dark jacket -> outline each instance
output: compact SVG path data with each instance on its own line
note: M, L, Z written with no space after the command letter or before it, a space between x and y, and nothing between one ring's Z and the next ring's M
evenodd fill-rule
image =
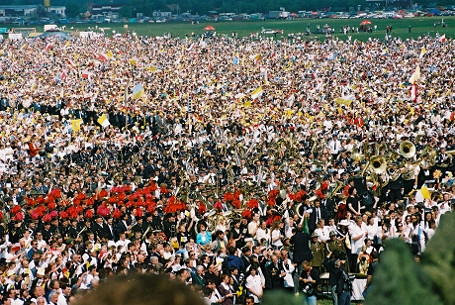
M312 254L309 245L310 236L308 233L304 233L298 230L297 231L291 238L291 242L294 246L293 259L295 263L300 264L305 260L306 260L310 261L312 258Z

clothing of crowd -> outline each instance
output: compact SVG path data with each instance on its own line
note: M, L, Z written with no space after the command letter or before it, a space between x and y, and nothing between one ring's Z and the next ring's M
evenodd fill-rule
M116 274L163 273L194 287L209 304L260 303L265 291L278 289L304 295L312 305L322 291L321 275L328 271L334 304L350 304L350 273L369 278L386 239L399 238L408 243L413 254L419 256L437 228L441 215L452 211L454 161L452 155L455 148L452 39L444 42L429 36L405 41L398 39L359 41L328 39L323 42L220 37L202 38L139 37L130 36L110 38L6 41L1 44L0 79L0 182L2 207L0 296L2 304L70 304L76 294L98 287L100 281ZM418 97L411 98L409 78L419 68ZM413 144L414 153L402 150L402 142Z

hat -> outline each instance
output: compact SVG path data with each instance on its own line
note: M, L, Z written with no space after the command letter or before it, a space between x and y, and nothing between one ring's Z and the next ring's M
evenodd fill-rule
M335 231L331 231L329 234L330 237L335 236L337 235Z
M344 219L340 221L339 224L341 226L349 226L349 221L346 219Z
M315 232L314 231L311 235L311 238L318 237L318 234Z

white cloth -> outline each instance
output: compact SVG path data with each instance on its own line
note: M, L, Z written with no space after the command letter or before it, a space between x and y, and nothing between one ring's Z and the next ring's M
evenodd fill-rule
M279 238L281 234L280 230L275 229L275 230L272 231L271 236L272 238L272 245L278 248L283 246L283 244L281 238ZM275 239L277 240L273 241Z
M356 240L354 240L354 238L360 235L365 233L363 229L360 227L356 225L354 225L350 227L351 245L351 253L354 254L359 254L364 244L365 236L363 236L360 238Z
M254 276L251 275L251 274L246 278L246 282L245 286L250 292L252 291L258 292L262 294L263 292L262 284L261 283L261 279L259 275L257 274ZM259 298L253 293L248 293L254 298L254 302L257 303L259 302Z

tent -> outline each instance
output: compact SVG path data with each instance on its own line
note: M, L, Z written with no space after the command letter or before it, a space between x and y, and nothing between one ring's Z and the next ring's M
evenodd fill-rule
M62 40L69 40L72 38L68 35L69 34L65 32L53 31L48 31L36 37L42 39L50 37L56 37Z
M213 26L209 25L205 27L204 30L207 31L215 31L215 28Z

